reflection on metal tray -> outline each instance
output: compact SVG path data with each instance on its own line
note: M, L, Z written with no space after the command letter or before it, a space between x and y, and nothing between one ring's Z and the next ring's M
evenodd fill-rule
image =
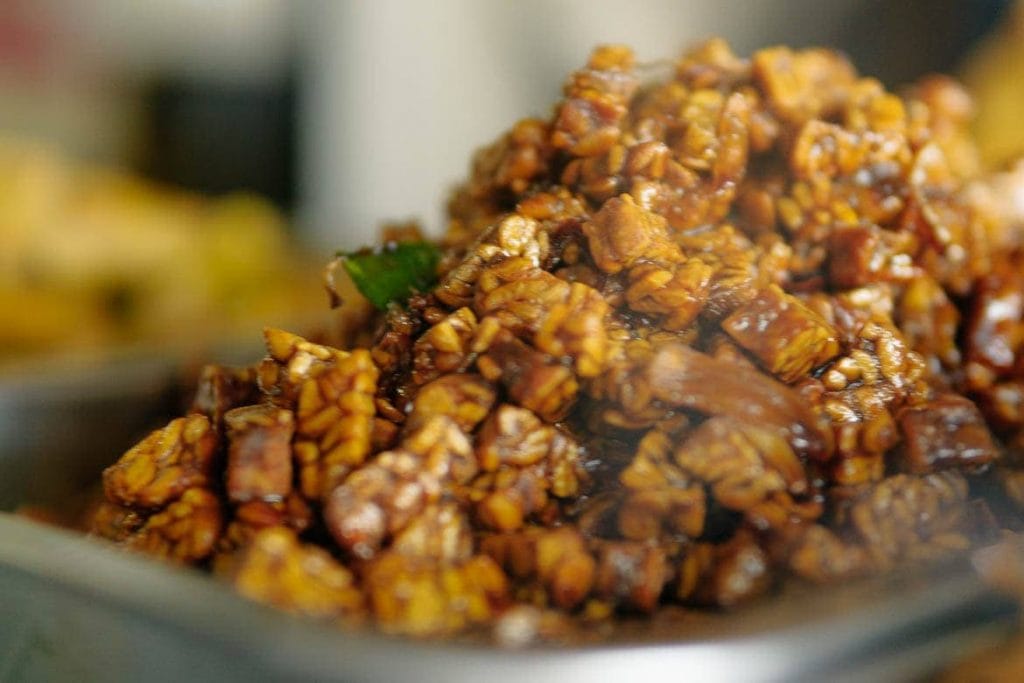
M296 619L243 600L208 577L114 551L98 542L0 513L0 682L47 680L251 681L256 680L408 681L475 681L681 680L695 676L702 680L903 680L917 678L1005 634L1017 620L1014 604L988 590L962 561L920 572L826 588L800 587L736 613L700 615L669 610L652 620L627 620L601 645L507 651L470 643L413 642L362 632L346 632ZM28 376L0 381L0 510L11 510L21 502L56 503L95 480L99 469L170 409L175 365L166 361L134 361L107 368L62 373L60 377Z

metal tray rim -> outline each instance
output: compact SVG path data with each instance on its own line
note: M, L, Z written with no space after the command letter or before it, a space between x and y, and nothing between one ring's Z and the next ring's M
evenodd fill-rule
M956 573L923 594L909 594L883 605L868 605L839 619L811 620L773 633L655 643L618 643L560 648L501 649L472 644L414 641L366 631L346 631L285 615L241 598L208 577L113 549L108 544L12 516L0 515L0 576L14 571L54 590L83 596L208 640L239 656L261 658L267 670L282 676L304 676L312 679L377 680L509 680L561 681L586 680L597 671L609 680L642 675L646 680L676 680L687 672L708 680L795 680L819 670L835 673L839 666L858 666L858 662L900 655L897 645L949 635L951 625L963 634L1004 633L1013 621L1014 609L1010 601L995 594L970 574ZM883 637L870 640L865 637L869 632Z

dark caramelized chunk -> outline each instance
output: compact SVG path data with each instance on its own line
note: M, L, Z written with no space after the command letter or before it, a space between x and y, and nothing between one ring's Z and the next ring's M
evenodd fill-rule
M954 394L944 394L928 402L906 408L900 413L899 421L904 440L902 461L908 470L915 473L924 473L953 468L978 471L998 458L999 453L988 428L977 406L967 398Z
M579 385L572 371L554 359L508 336L504 336L495 343L481 362L486 363L486 368L480 368L485 372L493 368L508 392L510 398L519 405L532 411L548 422L555 422L566 415L576 401Z
M229 499L235 502L245 502L251 500L283 500L292 490L292 453L290 444L295 427L293 413L270 405L260 405L233 409L225 414L229 443L226 487Z
M770 286L751 301L736 310L722 322L723 329L739 344L759 359L765 368L786 382L794 381L837 355L840 350L837 331L818 315L795 298L775 286Z
M831 435L823 429L818 417L812 413L805 401L794 391L761 373L715 359L684 345L672 343L664 345L656 351L646 369L646 378L654 398L668 404L695 410L710 415L725 415L744 423L763 425L785 434L795 451L817 458L826 458L832 453Z
M918 274L910 255L914 248L912 238L907 234L884 230L872 225L859 225L837 229L830 237L829 281L836 288L854 288L877 282L907 281Z
M205 365L201 371L196 392L191 407L192 411L204 414L210 419L211 423L219 427L224 413L236 407L257 403L259 399L259 391L256 381L256 372L254 368L234 368L218 365Z
M1005 262L994 272L981 280L978 284L966 330L967 361L997 374L1005 374L1013 370L1019 349L1024 340L1024 276L1018 262ZM982 373L976 371L968 375L969 379L983 385L984 381L973 379Z

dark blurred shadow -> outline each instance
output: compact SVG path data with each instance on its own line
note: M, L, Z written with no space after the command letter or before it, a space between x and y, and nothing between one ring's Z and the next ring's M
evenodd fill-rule
M245 190L263 195L283 208L291 208L295 198L296 161L295 157L296 113L295 78L283 82L250 86L241 84L207 83L165 77L153 83L145 96L143 140L137 166L144 174L159 180L211 194Z
M905 84L927 73L938 71L953 72L965 54L1006 15L1013 0L868 0L860 5L840 27L838 33L828 41L847 53L862 73L878 76L890 87Z

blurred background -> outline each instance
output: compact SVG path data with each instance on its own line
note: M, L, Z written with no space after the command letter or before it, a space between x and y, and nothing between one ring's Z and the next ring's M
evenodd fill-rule
M547 114L567 73L583 63L593 44L622 41L635 47L641 59L662 59L707 36L724 35L741 55L766 44L831 45L848 53L860 69L895 87L935 70L965 73L983 96L980 120L1018 132L981 140L992 164L1024 150L1016 112L1024 97L1024 14L1008 0L715 0L648 0L625 3L608 0L521 0L517 2L357 0L0 0L0 364L69 349L101 350L135 345L182 348L245 335L257 342L261 325L317 324L327 304L319 283L319 270L335 250L374 242L381 222L416 219L432 234L443 229L442 208L449 189L466 173L471 153L523 116Z

